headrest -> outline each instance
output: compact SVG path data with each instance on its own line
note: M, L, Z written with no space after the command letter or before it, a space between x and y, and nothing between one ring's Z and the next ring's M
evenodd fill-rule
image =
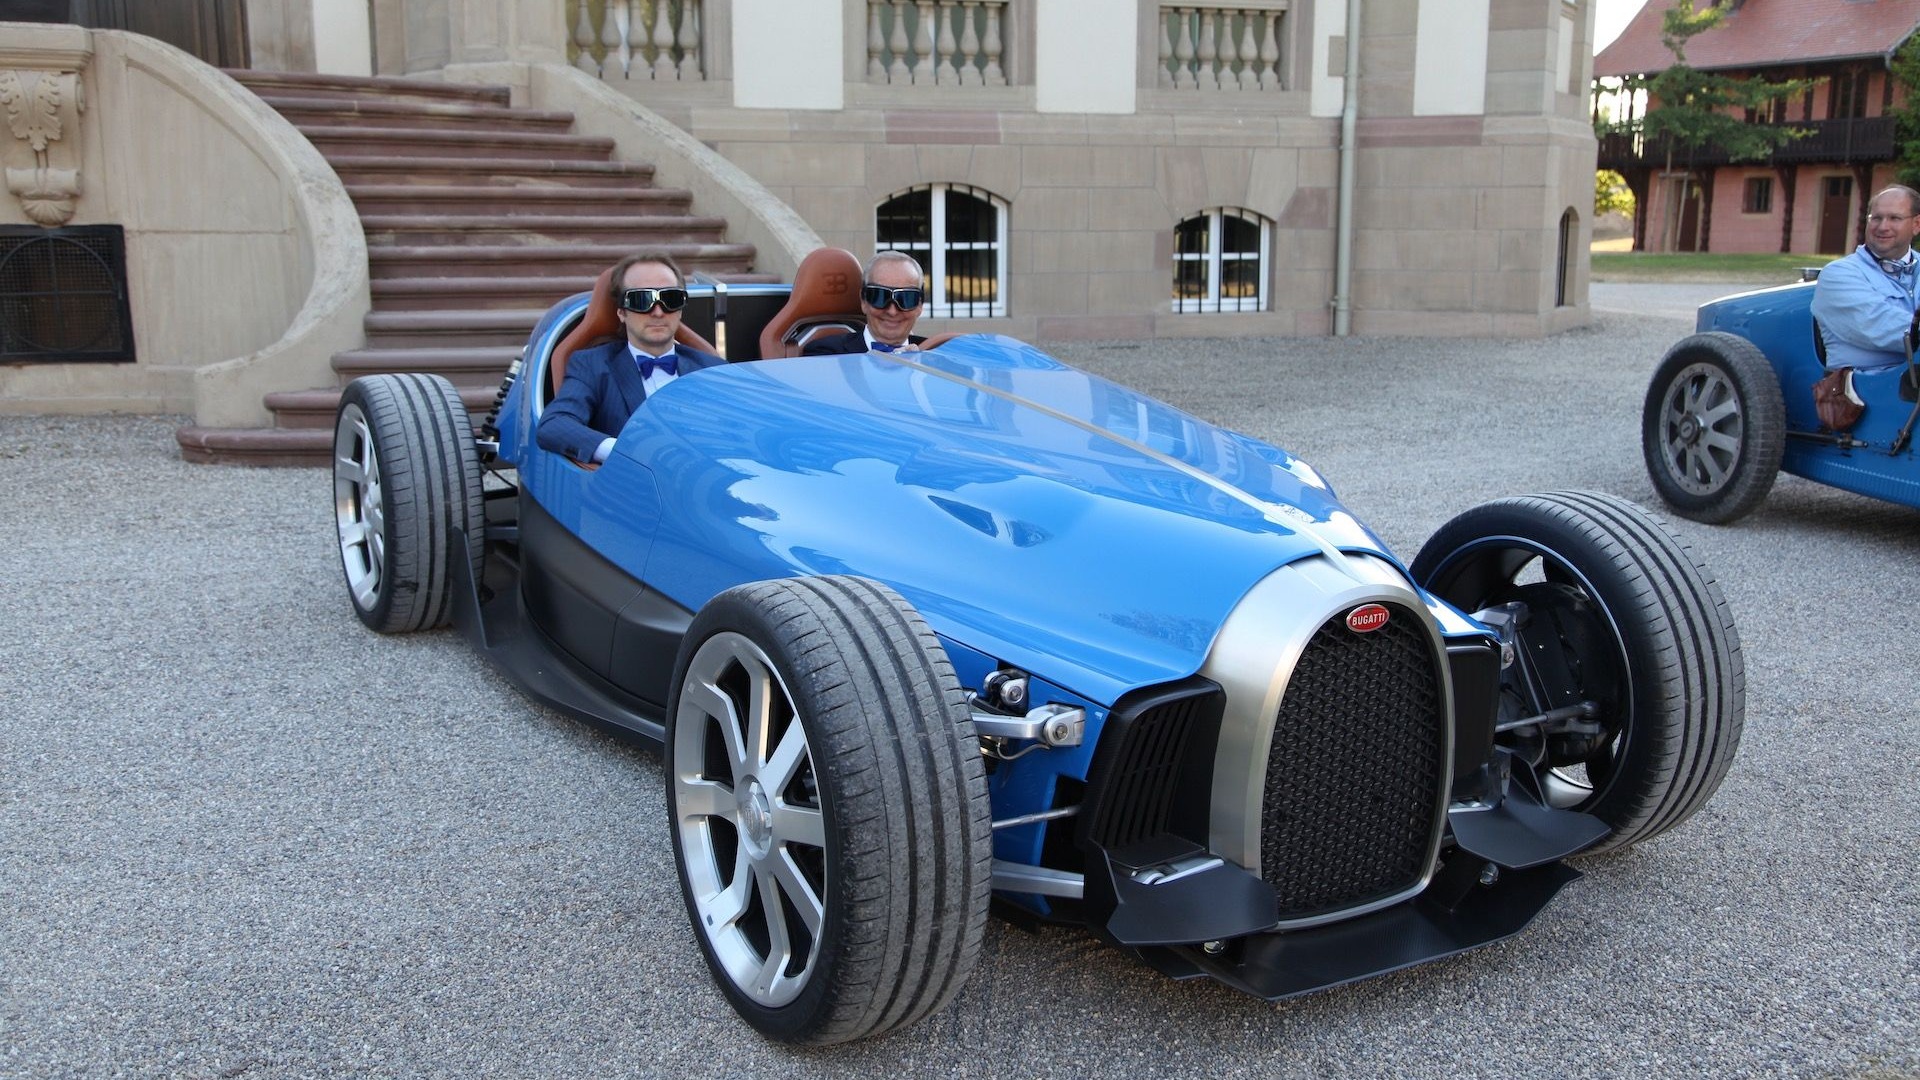
M796 356L801 352L800 338L811 326L821 323L837 323L856 331L866 325L858 297L863 278L860 262L851 252L837 248L822 248L808 254L796 269L791 293L787 302L760 333L760 349L763 359Z

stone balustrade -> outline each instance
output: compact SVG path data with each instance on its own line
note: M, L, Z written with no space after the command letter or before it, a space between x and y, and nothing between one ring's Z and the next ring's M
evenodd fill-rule
M1158 82L1161 89L1188 90L1276 91L1286 89L1285 69L1280 62L1291 0L1244 0L1234 5L1161 4L1158 22L1160 28Z
M571 28L569 50L574 66L603 80L702 81L707 77L703 57L701 0L566 0L567 25Z
M1002 65L1008 0L869 0L867 41L868 83L925 86L1005 86L1008 81Z

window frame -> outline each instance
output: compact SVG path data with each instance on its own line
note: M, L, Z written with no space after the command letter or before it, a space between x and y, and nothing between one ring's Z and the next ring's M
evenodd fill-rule
M1219 314L1269 311L1272 222L1264 216L1243 208L1216 206L1184 217L1175 224L1172 263L1173 293L1170 297L1172 312L1179 314ZM1255 261L1257 289L1254 297L1222 297L1221 292L1225 261L1245 261L1250 258ZM1225 252L1225 220L1228 216L1255 226L1258 237L1258 251ZM1182 262L1203 262L1205 295L1191 300L1177 295ZM1202 218L1207 219L1208 237L1206 250L1195 254L1182 253L1178 239L1182 228Z
M942 319L1001 318L1007 317L1008 246L1010 207L1007 201L987 189L964 184L942 182L916 185L890 194L874 206L874 234L875 250L897 250L912 256L921 264L928 293L924 315ZM947 256L951 251L990 251L994 253L994 285L992 301L954 301L948 294ZM924 191L929 193L927 241L893 241L880 236L880 216L886 205ZM986 204L995 216L992 240L952 242L947 241L947 194L957 192Z
M1743 180L1742 197L1742 213L1759 215L1772 214L1773 177L1768 176L1748 176Z

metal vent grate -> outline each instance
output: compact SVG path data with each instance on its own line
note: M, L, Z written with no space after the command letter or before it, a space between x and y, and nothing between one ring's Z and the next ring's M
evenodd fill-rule
M1342 613L1318 629L1292 674L1277 717L1263 793L1262 875L1275 889L1282 920L1293 920L1358 907L1414 888L1426 872L1446 767L1443 706L1433 649L1415 612L1393 605L1387 626L1368 634L1349 631Z
M130 362L136 359L126 285L124 231L118 224L44 229L33 227L0 227L0 362Z

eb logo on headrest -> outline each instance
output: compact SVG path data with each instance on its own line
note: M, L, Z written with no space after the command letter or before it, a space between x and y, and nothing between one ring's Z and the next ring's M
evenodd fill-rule
M824 276L825 291L835 294L844 293L850 289L849 275L843 272L830 272Z

